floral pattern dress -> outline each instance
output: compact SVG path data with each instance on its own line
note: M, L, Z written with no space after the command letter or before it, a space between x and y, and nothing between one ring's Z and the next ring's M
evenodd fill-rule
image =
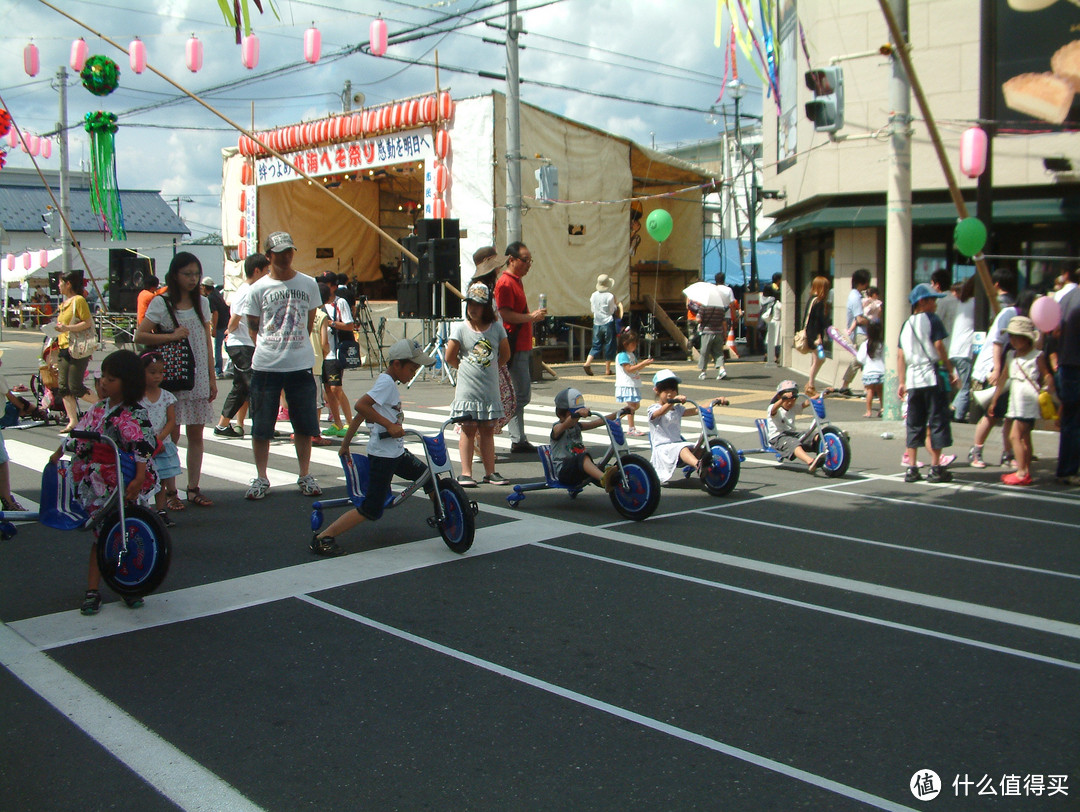
M136 462L147 463L147 470L139 500L146 503L158 489L158 480L151 458L156 448L156 439L146 410L141 407L132 407L121 404L111 407L107 401L101 401L84 414L78 423L77 430L97 432L112 439L122 451L134 455ZM70 474L75 485L76 498L89 515L93 515L105 504L117 487L116 459L109 444L69 439L66 446L73 451Z

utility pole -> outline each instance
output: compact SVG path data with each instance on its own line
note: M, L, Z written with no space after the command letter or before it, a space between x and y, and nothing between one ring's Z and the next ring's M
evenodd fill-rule
M67 71L63 65L58 69L57 76L59 95L59 117L57 128L59 137L60 179L59 199L62 216L59 232L62 251L62 273L67 274L72 270L71 254L73 234L69 234L63 223L71 224L68 135L67 124ZM87 267L86 271L89 275L92 271Z
M520 102L518 38L521 28L521 21L517 14L517 0L507 0L506 50L506 140L507 200L506 239L508 244L522 239L521 223L522 203L521 188Z
M887 310L885 319L886 377L883 389L884 401L884 418L898 420L901 413L894 348L898 346L900 329L910 314L908 299L912 254L910 96L909 78L898 55L908 39L908 0L888 0L904 42L894 42L890 88L890 149L886 233L885 301Z

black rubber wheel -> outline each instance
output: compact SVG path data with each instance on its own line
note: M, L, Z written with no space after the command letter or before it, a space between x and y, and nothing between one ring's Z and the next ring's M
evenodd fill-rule
M661 493L660 481L651 464L639 455L629 454L622 457L623 468L627 479L626 484L619 483L610 493L612 504L621 515L629 519L639 521L646 519L653 513L659 504Z
M707 458L703 463L700 476L704 487L711 496L724 496L731 492L737 484L740 476L741 464L737 451L731 443L724 439L715 439L710 442L710 451L712 459L711 466Z
M819 450L825 452L827 456L820 467L829 477L838 478L845 474L849 466L851 459L850 443L838 429L831 427L826 427L821 432L819 442Z
M129 505L124 509L127 535L127 550L120 559L122 537L118 509L110 514L101 525L102 529L96 546L98 564L103 580L116 593L125 597L140 597L151 593L163 582L169 567L171 556L171 538L156 512L140 506Z
M454 480L446 478L438 481L439 492L443 506L443 517L437 524L441 536L451 551L460 554L465 553L472 545L475 533L475 516L472 505L466 496L464 489Z

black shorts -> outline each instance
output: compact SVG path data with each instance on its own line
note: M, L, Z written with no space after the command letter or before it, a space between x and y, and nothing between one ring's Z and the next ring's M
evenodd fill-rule
M343 369L340 363L336 360L324 359L321 374L321 381L325 386L340 387L343 385Z

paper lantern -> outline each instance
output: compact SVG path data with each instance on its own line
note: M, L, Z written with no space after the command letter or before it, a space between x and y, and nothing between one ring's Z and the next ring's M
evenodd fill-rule
M435 119L437 103L434 96L426 96L421 103L421 121L424 123L432 123Z
M239 198L239 211L245 211L246 207L246 190L241 190Z
M436 192L442 194L446 189L449 183L449 172L445 165L441 164L436 164L433 177L433 182Z
M129 60L132 71L137 74L141 74L145 69L147 60L145 44L137 38L129 44Z
M24 70L31 77L36 76L39 71L40 63L39 52L37 46L31 41L24 49L23 58L24 56Z
M38 254L38 263L41 268L43 268L48 265L49 261L47 250L41 249Z
M25 252L22 256L22 262L24 270L29 270L31 266L32 262L31 255L29 252Z
M241 183L244 185L251 185L253 181L253 170L250 162L245 161L242 165L241 172Z
M970 178L976 178L982 175L985 170L987 161L988 141L987 133L979 127L971 127L962 133L960 148L960 168L962 173Z
M289 147L294 150L298 148L300 144L300 126L294 125L289 128Z
M438 197L433 200L432 207L432 217L435 219L445 219L447 215L447 209L445 201L440 197Z
M403 127L404 121L405 111L403 103L398 103L393 106L392 119L392 124L395 129Z
M186 43L186 64L189 70L194 73L201 69L203 62L203 45L197 37L193 35Z
M409 127L415 127L419 121L419 116L420 102L417 98L405 103L405 124Z
M250 70L254 69L257 65L259 60L259 39L255 34L251 34L243 39L242 48L242 63L244 67Z
M8 138L9 146L13 148L17 147L19 143L19 138L16 131L13 127L8 134Z
M241 261L247 257L247 245L246 240L240 240L238 246L238 257Z
M46 159L51 158L51 140L43 137L41 140L41 156Z
M363 116L360 114L353 114L351 117L351 135L356 136L361 136L364 134L363 123Z
M449 156L451 140L448 132L444 129L439 129L436 134L435 141L435 153L438 158L445 159Z
M381 17L372 21L370 25L369 37L370 41L370 50L373 55L378 56L384 55L387 49L387 27L385 22Z
M321 34L318 29L313 27L306 30L304 36L304 57L307 62L314 64L319 61L321 54Z
M6 267L8 271L14 270L15 264L15 256L11 253L6 254Z
M247 233L247 222L245 217L241 217L239 223L239 233Z
M446 122L452 118L455 106L449 91L444 91L439 95L438 104L438 111L439 119Z
M70 54L70 66L76 73L80 73L89 55L88 45L82 37L72 42Z
M33 134L29 134L27 137L28 144L27 145L27 151L30 155L35 157L39 154L40 148L40 136Z

